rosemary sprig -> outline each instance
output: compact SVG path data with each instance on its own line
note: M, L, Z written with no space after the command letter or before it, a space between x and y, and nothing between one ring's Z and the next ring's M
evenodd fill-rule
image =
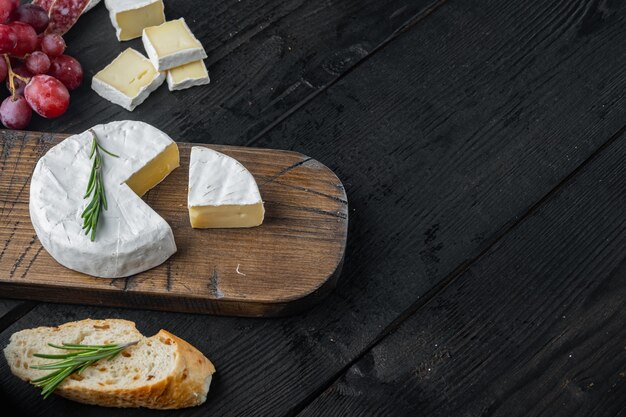
M46 359L58 359L58 361L43 365L37 365L31 366L31 368L43 370L51 370L54 371L42 377L30 381L37 386L43 388L42 395L45 399L69 376L75 372L79 374L98 361L102 359L111 360L122 351L127 348L138 343L138 341L122 344L93 345L71 344L63 343L63 345L57 345L50 343L48 345L55 348L72 351L65 354L34 354L33 356Z
M93 159L92 169L90 175L86 191L84 198L87 198L93 194L92 200L85 208L81 216L83 223L82 227L86 235L90 234L91 241L95 240L96 231L101 212L107 209L107 203L101 171L102 163L102 158L100 150L113 157L120 157L112 153L105 149L98 143L96 133L90 129L93 139L89 159Z

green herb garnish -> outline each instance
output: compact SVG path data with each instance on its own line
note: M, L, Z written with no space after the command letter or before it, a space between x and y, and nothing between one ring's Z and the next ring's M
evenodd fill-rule
M102 359L111 360L122 351L127 348L138 343L138 341L122 344L94 345L71 344L63 343L63 345L47 344L50 346L59 349L72 351L65 354L34 354L33 356L46 359L59 359L58 361L43 365L37 365L31 366L31 368L43 370L54 370L49 374L44 376L30 381L37 386L43 388L42 395L45 400L58 386L58 385L75 372L79 374L98 361Z
M98 142L95 132L90 129L93 139L89 159L93 158L93 162L88 184L84 199L93 195L91 202L87 205L82 214L83 223L82 227L86 234L92 233L90 237L91 241L95 240L96 231L98 223L102 210L107 210L107 202L101 173L102 161L100 150L113 157L120 157L112 153L103 148Z

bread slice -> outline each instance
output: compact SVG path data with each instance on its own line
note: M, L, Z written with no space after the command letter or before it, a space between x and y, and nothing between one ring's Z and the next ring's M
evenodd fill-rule
M59 344L65 343L78 344L119 344L138 341L138 343L126 349L112 360L101 360L80 374L73 374L58 386L55 393L69 399L84 403L112 407L143 407L157 409L177 409L202 404L205 400L215 368L211 362L198 350L183 340L164 330L147 339L136 328L133 322L119 319L97 320L87 319L64 324L58 327L42 327L18 331L11 336L9 345L4 349L4 353L13 374L27 382L45 375L51 371L35 369L31 366L48 363L52 360L34 357L33 353L60 354L59 350L48 346L48 343Z

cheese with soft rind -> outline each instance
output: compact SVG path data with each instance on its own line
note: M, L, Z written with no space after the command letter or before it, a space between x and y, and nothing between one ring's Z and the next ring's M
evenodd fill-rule
M208 58L202 45L193 34L187 25L184 18L174 20L169 21L157 26L148 27L143 30L142 39L147 55L157 70L162 71L181 66L191 62Z
M105 5L109 12L110 19L116 31L116 35L119 41L125 41L141 37L144 28L161 24L165 22L164 5L162 0L105 0Z
M90 0L90 1L83 11L83 14L87 12L97 5L98 4L99 4L101 0Z
M168 176L175 168L179 166L179 152L176 143L172 142L156 157L130 176L125 182L137 195L142 196L148 191Z
M195 146L191 151L189 174L188 205L191 226L195 228L232 228L253 227L262 224L264 217L264 207L258 187L252 174L239 162L233 158L208 148Z
M89 155L92 143L92 135L89 131L69 137L49 150L37 163L31 179L29 208L31 220L41 244L52 257L67 268L98 277L113 278L129 276L157 266L169 258L176 250L173 233L168 223L145 203L126 182L145 167L154 164L167 164L170 171L178 165L178 151L176 145L168 135L145 123L133 121L120 121L92 127L100 145L119 156L118 159L103 153L102 173L108 208L101 215L93 242L83 233L81 214L91 199L84 196L92 165ZM142 188L151 188L163 179L161 175L142 175L139 182ZM176 162L172 163L171 153L175 149Z
M195 86L204 85L210 83L209 75L203 60L199 60L177 67L173 68L167 71L167 81L169 90L172 91L186 89Z
M145 101L149 95L161 85L165 79L165 74L156 70L150 61L140 53L131 48L127 48L107 66L96 74L92 79L92 89L104 98L123 107L127 110L132 111L139 105Z

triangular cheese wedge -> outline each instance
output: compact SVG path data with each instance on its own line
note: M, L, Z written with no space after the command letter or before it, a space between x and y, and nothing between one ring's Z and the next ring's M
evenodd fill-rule
M253 176L243 165L233 158L208 148L202 147L193 147L191 153L189 175L188 206L191 226L195 228L238 228L258 226L263 223L264 213L264 207L258 187Z
M88 131L78 135L71 136L52 148L38 161L31 180L29 209L32 223L43 246L55 260L68 268L97 277L115 278L133 275L161 264L177 251L171 227L139 197L159 183L174 169L179 166L179 154L177 145L168 135L145 123L133 121L120 121L92 127L99 144L107 150L120 156L116 158L102 153L103 162L102 173L108 208L101 214L93 243L83 232L81 214L91 199L84 197L92 166L89 156L92 144L92 133Z

